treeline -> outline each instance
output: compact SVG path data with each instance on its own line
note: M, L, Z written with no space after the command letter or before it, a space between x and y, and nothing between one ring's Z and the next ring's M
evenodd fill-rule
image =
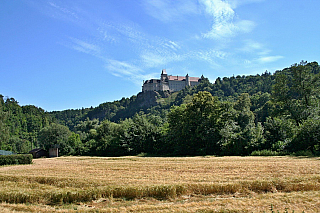
M236 76L220 78L220 77L216 79L215 83L210 83L208 79L203 77L201 80L201 84L196 87L188 87L178 92L173 93L160 91L156 92L148 92L140 93L129 98L124 98L116 101L103 103L96 107L77 109L73 109L61 111L54 111L49 113L61 124L67 126L73 131L75 126L88 118L91 120L95 119L99 119L100 121L107 120L114 122L118 122L127 118L131 118L135 113L143 111L146 115L150 113L165 118L171 107L190 102L194 94L196 94L200 91L209 91L213 96L217 96L221 100L235 100L241 93L248 93L249 95L253 95L257 93L271 93L271 88L274 81L274 75L267 71L261 75L249 76Z
M48 148L59 145L61 154L68 155L83 155L106 156L136 155L146 153L150 155L172 155L176 156L195 155L244 155L270 153L275 154L287 154L294 153L319 155L320 151L319 142L320 137L319 82L320 68L317 62L307 63L303 61L273 74L266 72L261 75L251 76L239 76L227 78L217 78L214 84L210 83L207 78L202 78L200 85L171 94L157 94L151 104L143 94L111 103L105 103L96 108L47 113L41 109L30 106L18 107L18 103L11 99L3 100L0 107L0 130L4 132L0 137L5 138L7 134L13 136L6 140L5 147L18 147L12 145L13 139L32 144L39 147ZM15 126L20 127L20 131L15 130Z
M47 126L54 121L54 118L46 113L43 109L36 107L32 105L20 106L17 101L13 98L5 98L0 94L0 149L3 150L12 151L16 153L28 153L31 149L39 146L38 141L38 133L43 127Z

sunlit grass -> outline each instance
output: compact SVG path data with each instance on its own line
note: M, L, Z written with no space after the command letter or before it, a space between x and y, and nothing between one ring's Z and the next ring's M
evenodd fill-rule
M266 157L199 157L177 158L151 158L131 157L109 158L83 157L63 157L48 159L36 159L32 165L24 165L0 167L0 202L4 202L0 207L4 209L17 208L40 208L44 213L48 207L69 204L68 211L96 208L107 212L114 208L113 212L126 207L128 212L133 208L138 208L137 211L153 211L165 212L185 210L190 208L196 211L212 211L212 205L217 205L216 212L225 209L244 211L250 209L251 204L268 211L268 205L279 207L288 206L289 209L304 210L308 208L320 209L319 199L313 200L311 195L315 194L319 196L320 186L320 158ZM289 197L278 204L277 200L269 201L275 198ZM223 207L224 200L233 203L230 207ZM293 205L296 201L299 205ZM304 201L309 197L308 202ZM25 206L26 202L30 206ZM88 207L89 203L93 207Z

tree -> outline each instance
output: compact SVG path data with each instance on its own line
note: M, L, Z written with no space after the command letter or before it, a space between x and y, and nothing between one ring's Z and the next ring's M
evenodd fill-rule
M277 106L275 111L275 115L286 114L296 121L297 126L302 123L302 121L307 119L310 114L309 109L318 104L319 98L319 91L320 77L317 69L314 63L308 64L303 61L299 64L295 64L288 68L276 73L275 84L272 91L272 97L274 102Z
M295 124L295 121L291 119L287 119L286 117L281 116L279 117L268 117L265 123L264 122L265 133L265 137L266 141L265 144L262 144L261 149L266 149L276 151L284 151L287 147L294 137L297 128Z
M168 129L168 139L173 144L171 144L174 148L174 154L179 155L202 155L218 153L217 141L219 140L219 126L221 126L220 122L222 119L222 113L219 101L208 92L204 91L205 92L200 92L193 97L192 102L186 105L182 105L179 107L173 107L168 114L168 121L169 125Z
M227 155L247 155L259 147L260 144L264 143L263 131L263 127L260 123L254 124L254 114L250 110L251 104L249 94L244 93L239 96L237 101L234 106L233 118L228 120L220 131L222 137L219 143L221 144L222 154Z
M4 104L3 97L4 96L0 95L0 149L4 149L3 148L7 143L9 139L9 133L7 125L6 126L7 113L3 111Z
M251 102L252 104L250 108L250 110L254 113L255 117L255 123L261 122L263 123L265 122L267 117L269 116L271 111L272 103L270 100L271 95L268 93L264 93L258 92L250 97Z
M122 138L121 139L128 148L129 148L130 154L136 155L141 153L145 153L154 154L158 152L160 148L161 134L162 119L158 116L149 116L141 112L134 115L133 119L128 119L122 124L125 124L127 128Z
M238 111L236 120L239 126L243 129L249 124L253 122L254 120L254 115L252 111L250 110L251 104L250 97L248 93L244 93L240 95L236 103L235 104L234 109Z
M97 129L99 125L99 120L97 119L89 120L88 116L85 121L81 121L78 125L75 126L75 130L83 133L90 133L88 132L92 129Z
M71 149L69 154L76 155L81 155L85 154L88 150L88 149L82 142L80 138L80 135L73 132L69 137L68 140L68 145L73 149Z
M88 116L85 121L82 121L74 127L75 133L79 134L80 138L83 143L85 143L90 140L95 138L95 131L99 126L99 120L97 119L89 120Z
M96 143L91 147L92 151L90 152L96 154L94 155L105 156L118 156L122 154L124 155L127 154L123 150L121 146L120 137L120 128L121 128L120 124L115 123L108 120L104 120L97 129Z
M63 155L67 155L72 153L73 149L73 148L70 143L69 145L68 139L72 134L68 128L68 127L59 124L53 123L52 124L48 126L41 129L38 135L39 146L47 150L50 148L58 147L59 148L59 152Z
M320 148L320 116L315 116L317 117L310 118L302 122L302 123L299 127L297 134L293 140L289 145L289 150L292 151L308 150L316 154L316 153L319 154Z

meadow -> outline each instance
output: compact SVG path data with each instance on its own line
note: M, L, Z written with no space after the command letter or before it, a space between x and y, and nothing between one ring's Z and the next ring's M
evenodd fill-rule
M320 212L320 158L309 158L287 157L281 157L142 157L119 157L115 158L89 157L66 157L34 159L31 165L0 166L0 212L278 212Z

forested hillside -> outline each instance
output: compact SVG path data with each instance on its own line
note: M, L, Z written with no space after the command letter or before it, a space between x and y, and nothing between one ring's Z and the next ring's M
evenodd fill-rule
M85 121L88 117L90 120L94 119L98 119L101 121L106 119L115 122L134 116L135 113L140 112L155 114L159 115L164 119L171 106L189 102L192 100L192 96L200 91L209 91L213 96L217 96L221 100L235 100L241 93L247 93L250 95L267 93L271 94L271 88L274 81L274 75L272 75L266 71L263 75L247 76L225 77L222 79L218 77L214 83L210 83L207 78L201 78L201 84L196 87L188 87L183 90L171 94L168 92L160 92L151 91L137 94L137 96L133 96L130 98L123 98L118 101L103 103L96 107L74 110L75 109L60 111L55 111L50 113L62 124L67 126L73 130L74 126L80 122Z
M5 150L12 151L18 153L27 153L33 148L38 146L38 134L41 129L46 126L53 122L54 118L48 114L42 109L31 105L21 106L18 103L14 98L5 98L0 94L0 149Z
M319 155L320 145L319 77L320 68L317 62L307 63L303 61L273 74L266 72L260 75L250 76L237 76L217 78L213 84L203 77L199 86L189 87L176 93L162 92L140 93L130 98L123 98L118 101L104 103L94 108L48 112L34 106L21 106L12 98L5 99L1 95L0 114L0 149L11 150L15 152L26 152L33 147L49 148L54 145L59 145L61 154L70 155L90 155L107 156L134 155L145 153L152 155L218 155L283 154L294 153Z

